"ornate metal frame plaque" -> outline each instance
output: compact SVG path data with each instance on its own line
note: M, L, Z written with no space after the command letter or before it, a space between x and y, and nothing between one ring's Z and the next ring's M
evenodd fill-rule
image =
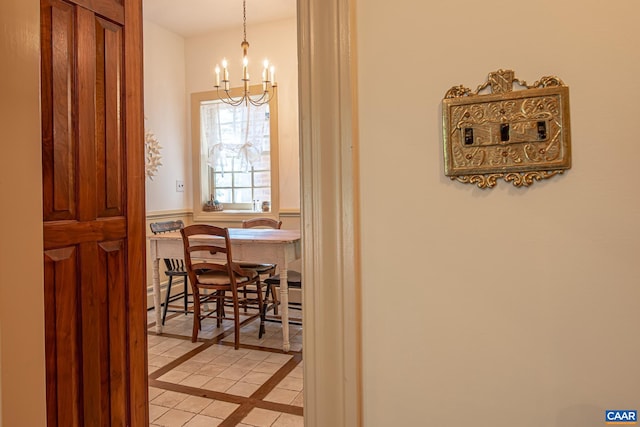
M482 189L495 187L498 178L503 178L517 187L531 185L534 181L549 178L571 168L570 120L569 109L569 88L557 77L543 77L530 86L524 81L515 78L513 70L499 70L489 74L488 80L473 92L462 85L453 87L447 92L443 101L443 130L445 175L461 182L475 184ZM513 90L517 84L522 90Z

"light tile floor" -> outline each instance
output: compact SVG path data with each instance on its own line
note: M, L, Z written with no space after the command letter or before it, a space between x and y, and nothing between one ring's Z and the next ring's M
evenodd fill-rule
M215 320L204 320L197 343L191 343L192 315L174 314L167 317L162 336L155 333L154 312L150 309L148 317L149 412L151 426L220 427L303 427L302 326L290 325L292 351L283 354L281 327L280 323L266 322L266 331L262 339L258 338L259 319L247 315L240 320L245 322L241 328L240 349L233 350L233 323L226 320L220 329L215 327ZM293 309L292 316L300 317Z

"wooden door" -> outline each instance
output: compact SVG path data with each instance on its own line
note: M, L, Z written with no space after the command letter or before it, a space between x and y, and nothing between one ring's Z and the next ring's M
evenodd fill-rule
M148 426L146 367L146 315L144 203L144 150L143 145L141 0L41 0L43 214L44 252L45 321L48 427L95 426Z

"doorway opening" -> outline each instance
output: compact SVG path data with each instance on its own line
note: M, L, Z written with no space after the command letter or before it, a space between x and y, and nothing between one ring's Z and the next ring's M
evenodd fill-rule
M154 176L146 179L147 228L150 223L179 220L185 223L206 222L225 227L238 228L243 220L255 217L272 217L283 222L282 229L301 230L298 110L297 20L295 0L277 3L290 7L277 17L272 7L249 2L247 10L248 39L251 43L250 60L260 64L266 55L276 67L278 90L278 164L279 181L268 212L256 212L249 203L246 210L225 208L219 212L205 211L194 187L203 153L193 148L194 115L189 103L190 95L213 90L215 62L227 56L231 80L240 77L234 54L240 59L241 16L236 7L216 13L191 11L195 16L183 18L188 22L178 22L181 15L151 2L145 3L144 39L145 65L145 128L157 142L161 159ZM157 334L154 308L149 310L148 336L150 423L163 424L173 419L194 423L205 423L229 426L241 424L303 425L303 392L302 326L290 325L291 352L282 353L282 334L280 324L267 322L265 336L258 338L259 319L254 312L243 313L239 351L232 348L233 332L231 321L219 328L213 320L203 324L197 343L191 343L192 315L183 313L178 306L176 312L169 312L161 334ZM196 31L199 16L215 16L219 26ZM147 257L147 284L151 287L153 262ZM182 292L185 288L179 283L172 286L172 294ZM290 291L291 301L301 303L301 296ZM157 306L149 289L148 308ZM288 267L301 272L301 260ZM182 299L178 298L171 305L183 306ZM250 70L248 74L259 77L259 72ZM292 310L294 318L302 314ZM160 280L167 282L161 271Z

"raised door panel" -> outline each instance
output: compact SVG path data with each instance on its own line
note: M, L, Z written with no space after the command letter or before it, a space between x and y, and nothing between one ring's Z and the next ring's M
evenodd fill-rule
M42 35L41 65L43 74L51 77L42 81L42 102L43 106L42 111L42 151L43 173L43 216L45 221L75 219L77 214L76 209L77 205L75 187L77 156L77 144L74 119L75 75L74 46L75 42L74 9L72 5L58 0L42 1L41 19L43 28Z
M80 348L78 340L79 308L79 294L77 286L78 251L76 246L45 251L44 264L45 322L45 335L47 359L47 417L49 426L66 426L73 427L81 425L80 414L77 408L81 406L81 397Z
M98 213L98 217L106 217L122 215L123 211L123 186L124 161L123 132L122 125L123 121L122 94L123 34L121 26L100 18L95 18L96 77L95 96L96 117L95 140L97 160L96 177L96 194Z
M124 273L126 268L124 242L120 241L96 242L81 244L81 257L95 261L88 265L84 265L80 275L82 281L80 311L82 318L82 331L83 388L85 424L95 426L115 426L126 425L126 415L128 410L126 352L126 304L127 286Z
M127 393L127 366L126 353L121 350L127 347L127 305L128 285L124 273L126 269L125 242L120 240L103 242L98 245L99 268L106 280L104 288L107 294L108 308L107 314L108 318L109 364L109 369L110 421L110 426L125 425L126 415L130 409Z

